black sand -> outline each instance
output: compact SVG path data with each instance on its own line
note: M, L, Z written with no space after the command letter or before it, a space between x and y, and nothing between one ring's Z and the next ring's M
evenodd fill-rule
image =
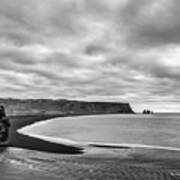
M81 153L82 149L81 148L63 145L47 142L39 139L22 135L17 132L17 130L23 127L39 121L46 120L51 118L55 118L57 116L18 116L16 117L10 117L11 121L11 128L10 133L9 146L22 148L34 150L50 152L54 153L58 153L73 154Z

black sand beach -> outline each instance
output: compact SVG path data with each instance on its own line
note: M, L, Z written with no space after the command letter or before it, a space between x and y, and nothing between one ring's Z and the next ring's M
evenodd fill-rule
M27 149L43 151L49 152L56 153L74 154L81 153L81 148L65 146L66 145L61 145L53 143L42 141L44 140L37 139L32 137L28 137L21 134L17 133L17 130L24 126L26 126L36 122L53 118L57 117L55 116L19 116L17 117L10 117L12 125L10 133L10 136L9 145L13 147L25 148Z
M138 148L119 148L93 147L88 147L83 150L81 148L73 147L51 143L37 139L18 134L16 130L24 126L40 121L49 119L56 116L26 116L22 117L10 117L12 125L10 135L10 147L5 148L1 148L0 161L0 173L3 173L2 180L9 179L26 179L24 178L33 179L86 179L126 179L130 180L135 179L155 179L159 180L180 179L180 152L174 151L158 150Z

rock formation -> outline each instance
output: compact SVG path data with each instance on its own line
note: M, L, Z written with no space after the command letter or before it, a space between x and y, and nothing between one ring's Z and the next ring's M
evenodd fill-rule
M145 108L143 111L143 114L153 114L153 111L151 111L148 109L146 110Z
M79 115L98 114L102 114L123 113L134 113L129 104L127 103L106 102L93 102L77 101L65 100L39 99L29 99L25 100L15 99L0 99L0 104L5 105L8 116L27 115Z
M8 139L9 134L9 130L10 124L8 118L7 119L5 111L4 106L1 105L0 108L0 145L2 142L6 142Z

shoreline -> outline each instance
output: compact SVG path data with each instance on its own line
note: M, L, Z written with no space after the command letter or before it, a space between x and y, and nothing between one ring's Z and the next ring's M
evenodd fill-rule
M31 136L29 136L25 134L18 133L18 129L19 130L28 126L30 126L40 122L44 123L45 121L49 121L52 119L56 118L82 116L102 115L109 115L107 114L79 114L73 115L38 115L16 116L12 116L8 117L10 120L11 125L10 129L9 140L8 146L7 144L6 147L14 147L28 149L42 151L53 153L72 154L80 154L84 153L84 148L70 144L59 143L47 141L47 140ZM114 113L110 115L118 115L120 114ZM125 147L121 147L125 149L127 148ZM121 115L125 115L127 114L123 114Z
M64 117L62 116L42 115L44 116L16 116L10 117L11 126L10 130L8 147L14 147L26 149L41 151L52 153L72 154L81 154L83 150L82 148L76 147L71 146L62 144L54 143L46 141L32 137L18 133L17 131L22 128L26 126L31 125L38 122L47 120L58 117Z
M99 147L94 147L90 146L85 150L70 146L65 146L61 144L52 143L35 138L20 134L16 131L19 129L37 122L44 121L54 118L63 117L61 116L21 116L17 117L10 117L11 124L10 139L10 143L8 147L12 147L16 148L25 149L25 151L20 151L19 156L16 150L12 155L21 159L21 153L25 153L28 163L28 156L35 155L35 157L38 161L44 158L46 158L47 162L52 162L52 157L57 157L60 168L60 173L62 169L66 180L69 176L69 167L71 168L72 176L69 177L74 177L77 173L76 169L79 168L78 171L80 175L76 175L77 179L81 177L93 176L95 180L100 174L102 179L108 177L113 180L113 177L118 177L118 179L126 179L130 180L134 177L133 179L149 179L149 177L159 180L159 175L163 179L179 178L180 168L180 153L175 151L171 151L155 149L135 148L136 147L126 148L124 147L119 149L115 148ZM37 151L36 153L28 150L33 150ZM108 171L109 175L104 173L104 172ZM56 179L56 178L52 176L51 179ZM44 157L44 153L47 153L45 157Z
M69 154L70 153L75 154L84 153L83 151L85 147L113 149L130 149L134 148L145 149L175 151L180 152L180 148L175 147L161 146L154 145L138 144L133 144L121 143L117 144L113 143L91 142L80 142L74 141L70 139L59 138L41 135L30 133L23 132L24 129L37 124L41 123L45 123L52 120L59 118L71 117L70 115L40 115L36 116L14 116L9 118L12 119L10 133L9 141L8 145L3 145L5 146L14 147L18 147L36 150L52 152ZM45 148L45 143L46 143L49 148ZM72 115L72 117L76 116L83 116L81 115ZM90 116L88 115L82 115L85 116ZM38 146L42 146L43 147L38 147ZM3 146L2 144L1 147Z
M111 149L129 149L134 148L145 149L160 150L175 151L180 152L180 148L179 147L171 146L167 146L148 144L136 144L130 143L132 144L126 143L120 143L102 142L93 142L89 141L83 142L79 140L79 141L59 137L55 137L37 134L35 134L31 132L31 128L35 127L39 125L48 124L49 121L58 120L60 119L58 118L68 118L72 116L62 116L60 117L54 117L49 119L36 122L32 123L33 124L26 125L18 129L17 128L17 133L26 136L30 138L35 138L38 140L42 140L51 143L53 143L68 146L79 148L86 148L90 147ZM87 115L83 115L83 117L89 116ZM28 131L29 128L30 130L30 132L26 132ZM110 114L111 116L113 115L111 114ZM90 116L93 117L93 116L94 115Z
M87 142L76 141L69 139L59 137L55 137L42 135L26 132L26 130L30 128L30 129L37 125L40 125L48 123L50 121L52 121L63 117L59 117L57 118L52 118L44 121L38 122L25 126L17 130L18 133L22 135L27 136L31 138L34 138L48 142L53 143L61 144L74 147L81 148L83 149L84 146L84 148L93 147L97 148L116 149L125 149L138 148L145 149L160 150L175 151L180 152L180 148L172 146L162 146L158 145L140 144L119 143L103 142L93 142L85 141ZM64 116L63 118L65 118Z

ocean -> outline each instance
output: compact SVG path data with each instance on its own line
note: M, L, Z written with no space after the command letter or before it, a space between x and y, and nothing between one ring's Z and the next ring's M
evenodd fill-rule
M80 144L99 144L103 145L115 146L119 145L120 146L124 145L141 147L165 149L180 150L180 114L164 114L142 115L118 115L102 115L90 116L68 117L58 118L51 120L34 124L30 126L24 128L19 131L24 134L42 138L46 140L58 142Z

